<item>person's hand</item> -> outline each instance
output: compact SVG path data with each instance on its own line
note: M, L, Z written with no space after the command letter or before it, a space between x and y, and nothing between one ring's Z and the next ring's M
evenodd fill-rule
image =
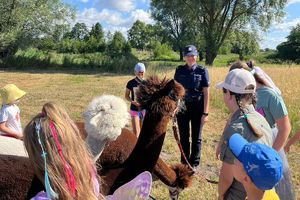
M131 101L132 104L138 107L140 107L140 104L139 103L135 101Z
M292 145L286 144L284 148L284 151L287 153L289 153L290 149L290 146Z
M207 115L202 115L201 120L201 124L204 124L209 121L207 120L209 119Z
M22 133L18 133L16 136L17 139L22 140L23 140L23 133L21 132Z

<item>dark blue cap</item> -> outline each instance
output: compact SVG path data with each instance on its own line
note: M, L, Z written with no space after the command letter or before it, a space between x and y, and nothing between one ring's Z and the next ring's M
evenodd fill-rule
M248 143L240 134L236 133L230 137L229 142L229 147L232 151L235 156L243 165L245 171L257 188L264 190L268 190L273 188L282 178L283 170L282 160L277 152L272 148L263 144L255 143Z
M184 48L184 53L183 51L184 55L185 56L198 56L198 52L196 47L193 45L189 45Z

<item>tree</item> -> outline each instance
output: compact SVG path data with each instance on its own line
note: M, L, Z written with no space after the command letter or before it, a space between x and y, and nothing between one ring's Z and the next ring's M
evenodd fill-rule
M59 23L64 25L68 19L74 17L74 10L66 4L59 0L25 0L27 1L19 0L0 0L0 51L6 51L10 54L12 54L19 48L25 48L32 44L35 39L43 36L47 36L52 34L55 26Z
M240 60L244 60L244 57L247 55L251 55L259 52L259 46L257 38L258 37L257 34L246 31L240 31L236 30L235 32L234 30L234 34L232 42L232 53L236 53L239 54L239 58Z
M128 31L128 39L132 47L136 48L140 50L144 50L149 43L150 41L150 32L149 28L145 23L140 21L141 20L137 20L133 25Z
M70 38L72 39L79 40L83 40L89 36L89 32L86 25L84 24L86 23L76 23L72 29L70 33Z
M130 45L128 44L127 43L125 38L121 32L117 31L114 34L112 39L108 46L107 52L112 58L121 56L122 55L126 52L126 53L130 52Z
M180 54L180 60L183 60L183 50L184 46L188 44L191 38L195 39L195 33L197 32L196 27L190 28L193 23L193 18L192 20L188 18L189 13L186 12L186 4L184 4L179 0L175 0L171 2L167 0L152 0L151 5L152 17L161 23L161 24L165 30L170 42L175 50L178 50Z
M156 2L151 4L153 10L159 14L160 18L154 17L157 20L162 22L174 16L174 12L170 13L170 6L180 7L179 10L182 10L181 15L176 15L177 20L171 20L174 22L186 22L186 24L190 24L194 27L199 27L199 29L202 33L204 38L206 50L206 64L211 65L216 57L221 46L226 38L229 31L234 28L240 28L249 25L256 29L260 28L263 30L267 30L274 19L283 16L283 9L286 3L286 0L232 0L228 1L222 0L173 0L171 4L168 0L159 0L160 4L156 4ZM179 23L174 23L178 28L183 26ZM196 23L192 22L196 19Z
M103 29L100 23L97 22L93 27L92 25L92 28L89 34L89 35L94 37L97 41L102 42L104 41L104 34Z
M299 62L300 60L300 24L297 24L291 31L289 35L287 37L287 41L282 43L277 46L278 53L281 58L286 59L293 60Z

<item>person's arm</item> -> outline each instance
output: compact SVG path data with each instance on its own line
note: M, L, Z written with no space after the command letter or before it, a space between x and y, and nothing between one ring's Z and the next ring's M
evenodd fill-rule
M21 133L14 131L7 127L6 126L6 122L2 122L1 124L0 122L0 131L4 133L8 136L10 136L18 139L22 139L23 137L22 131Z
M232 169L232 165L225 162L223 162L222 165L220 172L219 178L218 189L219 200L223 199L225 194L231 185L233 181L234 177L233 176Z
M125 95L125 99L131 103L131 101L132 101L130 97L130 93L131 91L127 88L126 87Z
M127 88L126 87L125 95L125 99L129 101L130 103L138 107L141 105L137 102L135 101L132 101L130 97L130 93L131 91Z
M293 145L298 141L300 141L300 130L297 132L296 132L294 136L288 140L288 141L284 148L285 152L289 152L290 150L290 146Z
M209 87L203 87L204 104L204 107L203 112L205 113L209 113ZM208 120L208 115L202 115L201 122L203 124L207 122Z
M277 136L273 144L273 148L278 151L282 148L283 148L287 140L291 130L291 127L288 115L285 116L281 118L275 120L276 124L277 124L278 132Z

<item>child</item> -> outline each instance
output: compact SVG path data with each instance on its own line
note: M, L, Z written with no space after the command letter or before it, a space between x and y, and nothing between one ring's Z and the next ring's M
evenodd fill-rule
M294 144L298 141L300 141L300 129L294 136L290 138L284 148L285 152L289 152L290 150L290 146Z
M279 200L279 198L274 189L273 189L282 177L283 171L282 161L278 153L272 148L262 144L256 143L249 143L239 134L235 134L230 137L229 142L229 147L236 158L234 162L233 170L233 174L236 179L242 183L247 193L247 200Z
M37 194L34 194L32 200L48 200L61 199L65 200L82 199L105 199L99 192L99 184L95 165L84 141L81 136L77 127L71 119L63 107L53 103L47 103L43 106L42 113L33 118L25 128L24 133L24 143L36 175L39 180L34 183L43 182L46 192L42 191ZM117 200L121 195L124 200L130 199L147 200L150 194L152 182L152 175L148 172L143 172L130 182L122 186L111 196L106 199ZM37 184L35 187L39 187Z
M255 141L272 146L272 134L271 129L267 122L254 108L256 100L255 92L256 84L254 77L250 72L240 69L236 69L231 71L230 71L226 77L224 82L218 84L217 88L223 89L223 93L224 101L231 114L231 116L220 140L218 147L220 150L220 159L222 162L222 166L220 172L219 184L218 187L219 199L233 200L240 199L245 199L246 195L243 185L234 178L232 173L232 169L234 162L234 156L228 146L228 141L233 133L237 132L250 142Z
M20 116L20 110L17 104L20 98L22 98L26 93L18 88L16 85L12 84L7 84L0 90L2 99L2 106L0 114L0 135L5 136L13 137L18 139L22 139L23 137Z
M138 87L138 86L143 80L144 75L146 71L145 65L142 63L137 63L134 70L135 72L136 77L128 82L126 86L125 97L125 99L129 101L131 103L130 108L130 113L132 120L132 125L133 131L138 138L141 129L142 123L143 118L145 114L145 110L141 110L140 105L136 100L136 91Z
M42 113L33 118L26 126L24 132L24 143L36 175L40 181L44 183L46 195L48 199L62 199L66 200L81 199L98 199L100 195L99 192L99 185L97 179L96 169L94 165L90 154L83 139L82 139L78 129L63 107L53 103L47 103L43 106ZM42 199L43 192L38 194Z

